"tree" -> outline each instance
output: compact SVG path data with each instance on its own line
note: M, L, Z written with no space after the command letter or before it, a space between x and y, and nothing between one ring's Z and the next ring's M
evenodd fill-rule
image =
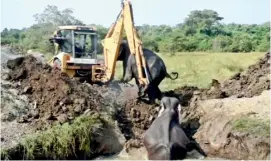
M48 5L44 10L43 13L39 14L35 14L34 16L35 20L38 24L43 24L47 23L51 24L55 26L62 25L84 25L84 23L80 20L79 20L72 16L73 12L73 10L69 8L62 10L63 11L58 10L57 6L52 5Z
M196 31L210 36L211 35L213 30L218 28L215 27L218 26L220 24L219 21L223 20L223 17L220 17L216 11L206 9L204 10L196 10L191 12L185 20L184 23L185 26L189 26L191 28L190 31Z
M1 33L1 44L7 44L14 43L18 43L21 35L21 30L16 29L12 29L8 30L6 27Z

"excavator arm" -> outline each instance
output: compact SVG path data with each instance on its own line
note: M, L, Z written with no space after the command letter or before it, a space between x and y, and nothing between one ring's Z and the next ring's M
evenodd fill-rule
M137 67L139 79L138 80L141 86L142 85L146 89L149 84L150 80L150 79L147 68L146 67L146 63L145 59L143 55L142 43L140 39L138 37L137 32L134 26L132 7L130 1L128 0L124 0L122 4L122 9L120 13L117 18L116 22L112 24L105 38L102 43L102 44L104 48L104 61L106 69L105 74L107 80L112 80L115 73L115 69L117 60L119 55L120 47L120 45L122 41L123 35L123 31L125 31L127 36L128 44L130 49L130 53L135 56L136 60Z

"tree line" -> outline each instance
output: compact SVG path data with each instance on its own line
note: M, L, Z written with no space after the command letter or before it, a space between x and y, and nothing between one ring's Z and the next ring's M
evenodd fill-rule
M164 25L148 25L136 26L136 28L145 48L151 49L156 52L161 52L173 54L177 52L191 52L195 51L218 52L251 52L256 51L265 52L269 50L270 38L270 25L268 21L262 24L237 24L233 23L229 24L225 24L221 23L222 18L216 11L204 9L206 10L199 10L191 11L189 15L185 18L184 22L178 24L174 26ZM56 6L48 5L41 14L34 14L35 24L28 28L18 29L9 29L5 28L1 33L1 45L9 44L26 50L31 49L38 50L42 52L52 52L53 47L48 40L56 29L58 25L87 25L80 20L73 16L73 9L69 8L60 11ZM100 40L104 38L108 30L109 29L101 25L93 24L88 24L96 27L98 34ZM98 49L102 53L102 47L99 41Z

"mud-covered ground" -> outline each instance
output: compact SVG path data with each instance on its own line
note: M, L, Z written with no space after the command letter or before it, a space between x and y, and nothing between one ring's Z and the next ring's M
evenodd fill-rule
M47 129L54 124L70 122L82 114L95 112L100 113L108 113L108 115L112 115L117 122L120 129L126 139L126 149L137 148L142 147L142 135L156 117L159 109L159 105L150 105L136 100L137 88L118 84L114 82L106 86L91 85L86 83L81 83L77 80L68 78L65 74L53 69L47 65L38 57L29 56L13 59L17 56L12 56L13 61L8 61L7 64L2 64L2 71L4 68L7 72L2 74L1 91L2 96L1 113L1 120L3 121L1 129L2 136L1 141L1 146L8 147L12 143L16 144L20 138L35 131ZM262 101L262 92L270 90L270 73L269 69L270 63L270 55L268 52L265 57L242 73L238 73L230 79L223 82L213 81L210 88L206 89L199 89L196 87L181 87L172 91L163 92L168 96L175 96L179 98L183 107L182 109L183 121L182 126L189 137L196 140L200 145L210 156L234 159L244 159L248 158L255 159L262 159L266 157L266 152L270 150L267 145L270 145L269 136L262 137L260 145L253 141L250 136L243 139L233 139L236 135L228 124L233 120L242 116L234 110L240 110L244 99L253 100L257 102ZM231 154L234 147L243 145L249 147L256 145L261 149L262 155L252 156L258 150L253 150L246 148L239 148L235 155ZM219 145L207 139L208 137L203 133L211 133L214 131L222 132L211 137L220 137L222 141ZM224 122L221 126L227 128L227 134L225 137L223 131L211 124L210 120ZM250 112L259 113L255 105L248 110L242 112L244 115ZM259 114L259 118L270 116L268 112ZM262 111L268 111L267 106L260 103L257 106L264 106ZM221 115L225 115L217 120L215 115ZM236 109L236 101L240 104ZM232 114L233 117L228 117L224 117ZM231 108L226 106L231 103ZM22 127L18 131L16 127ZM232 141L226 144L226 140Z

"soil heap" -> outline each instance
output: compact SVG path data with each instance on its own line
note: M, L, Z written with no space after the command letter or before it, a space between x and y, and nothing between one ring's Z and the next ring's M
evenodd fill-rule
M89 85L85 84L73 79L71 79L66 75L57 70L52 69L50 66L39 61L33 56L28 56L24 57L20 57L13 60L9 60L7 63L8 68L12 71L9 73L11 81L18 84L18 87L20 94L26 94L33 105L33 109L26 115L20 118L19 122L36 122L49 123L58 122L63 123L67 121L72 120L77 116L85 112L90 111L101 111L107 105L100 94L99 95L98 89L93 86L89 89Z

